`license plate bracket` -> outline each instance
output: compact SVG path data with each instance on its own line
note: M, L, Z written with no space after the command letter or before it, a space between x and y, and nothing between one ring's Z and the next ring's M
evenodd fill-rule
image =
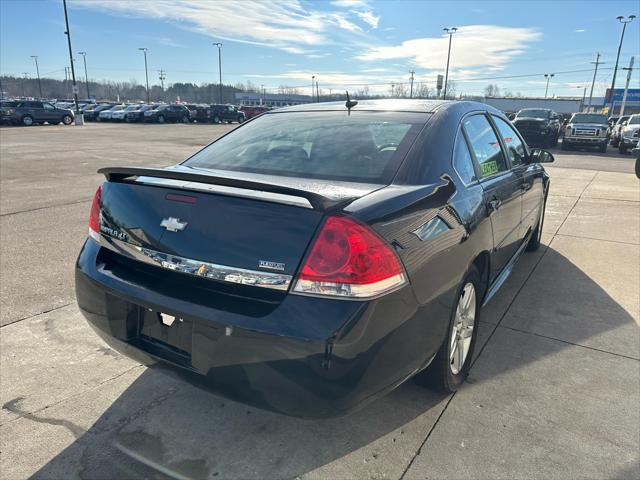
M139 331L138 337L140 341L145 343L146 349L157 355L179 364L190 363L192 347L193 323L191 320L163 312L156 311L151 309L141 308L140 314Z

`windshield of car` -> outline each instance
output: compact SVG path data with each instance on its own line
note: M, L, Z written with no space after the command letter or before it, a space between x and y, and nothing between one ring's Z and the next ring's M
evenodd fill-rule
M114 106L111 110L112 111L117 111L122 110L126 107L122 105L116 105L118 106Z
M129 105L125 107L124 110L125 111L127 112L136 110L140 108L140 106L138 105Z
M627 116L622 116L617 120L616 124L621 124L626 121L628 121L629 117Z
M289 112L263 115L228 134L191 157L183 165L191 167L299 177L370 183L389 183L403 158L398 149L413 141L426 119L424 114L389 112L352 112L350 116L345 112L326 111L322 112Z
M550 112L548 110L538 109L524 109L517 113L517 118L521 117L532 118L547 118L550 116Z
M605 115L597 114L574 114L571 119L570 123L586 123L603 124L607 124L607 118Z
M168 105L159 105L154 108L154 110L159 111L160 111L164 110L168 108Z
M631 125L640 124L640 116L636 115L632 116L631 116L628 121L628 125Z

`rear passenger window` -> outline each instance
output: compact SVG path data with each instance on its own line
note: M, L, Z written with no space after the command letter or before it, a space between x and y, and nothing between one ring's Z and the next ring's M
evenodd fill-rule
M477 180L477 179L473 165L473 161L466 142L462 133L460 131L456 139L454 150L453 164L455 169L462 180L465 184L469 184Z
M493 118L501 135L511 161L512 166L517 166L522 165L526 162L527 154L524 143L510 125L500 118L494 116Z
M481 178L486 178L499 172L508 170L505 157L504 156L498 139L487 118L483 115L474 115L463 120L463 125L469 139L475 157L479 165Z

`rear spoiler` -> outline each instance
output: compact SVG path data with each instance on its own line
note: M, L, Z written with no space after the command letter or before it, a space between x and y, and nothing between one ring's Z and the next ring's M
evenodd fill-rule
M175 170L134 167L106 167L98 170L98 173L104 174L107 180L111 182L126 182L133 177L149 177L178 180L246 189L306 198L315 210L327 210L351 203L355 198L332 199L317 193L301 189L266 183L234 178L216 176L208 174L187 172Z

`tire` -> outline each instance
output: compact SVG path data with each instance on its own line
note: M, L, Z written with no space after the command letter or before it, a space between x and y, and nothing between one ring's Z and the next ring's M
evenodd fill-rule
M189 117L187 116L183 116L181 120L183 124L184 123L186 124L189 123Z
M237 122L240 124L244 122L245 118L244 116L239 116Z
M33 117L29 115L26 115L22 117L21 121L22 125L27 126L32 126L34 123Z
M628 147L621 143L620 142L618 149L619 153L624 154L626 154L628 149Z
M213 123L218 124L222 123L221 122L219 116L214 116L213 121Z
M528 242L526 247L526 251L531 252L537 251L539 249L541 242L541 237L543 229L544 220L546 205L546 198L542 206L542 210L536 227L532 233L531 237Z
M456 299L447 329L447 335L438 352L429 366L414 377L415 381L420 384L441 391L449 393L455 392L467 378L471 364L476 341L480 316L482 293L480 289L481 282L480 275L476 268L472 267L457 290ZM461 318L458 314L459 306L465 305L465 297L470 298L466 318ZM463 357L457 357L456 352L462 352ZM458 332L463 332L463 336L458 338ZM464 325L460 330L460 322ZM469 319L471 323L469 330ZM453 340L459 338L458 342ZM472 293L474 297L469 297Z
M62 118L62 123L65 125L71 125L72 121L73 123L73 118L69 115L64 115Z
M159 115L157 118L157 122L162 124L165 123L165 119L164 115Z

